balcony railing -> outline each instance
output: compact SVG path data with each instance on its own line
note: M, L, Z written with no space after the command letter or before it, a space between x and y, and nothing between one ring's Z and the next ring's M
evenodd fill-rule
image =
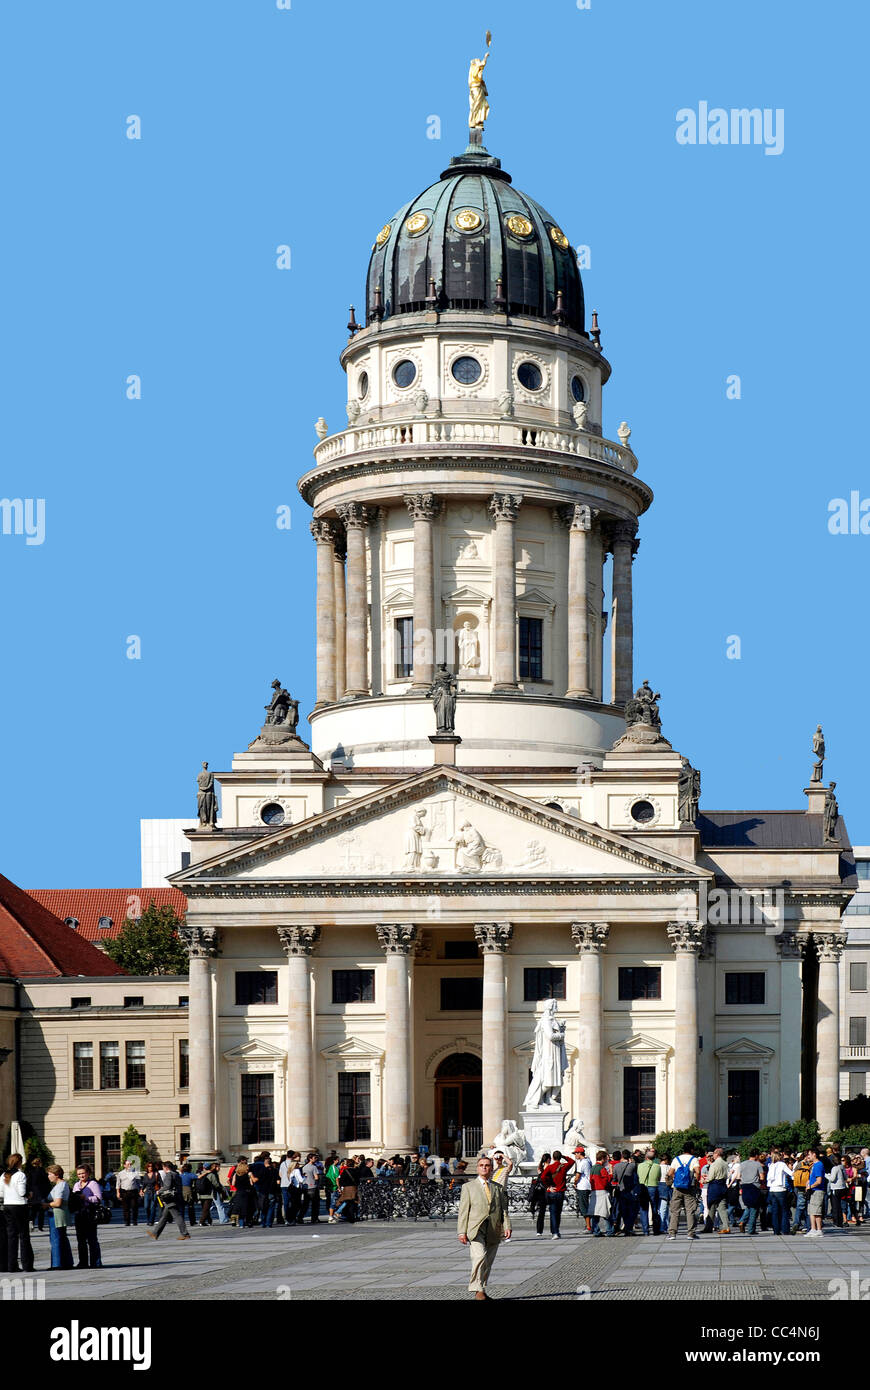
M862 1045L846 1044L841 1049L841 1055L843 1059L866 1059L870 1058L870 1045Z
M602 437L579 430L561 430L548 426L523 425L512 421L461 420L436 418L353 427L325 439L313 450L318 467L354 454L396 448L425 451L434 449L482 445L492 447L531 448L606 464L633 475L639 463L632 451Z

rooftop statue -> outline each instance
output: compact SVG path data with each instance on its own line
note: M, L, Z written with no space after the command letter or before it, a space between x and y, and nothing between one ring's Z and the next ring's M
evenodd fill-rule
M626 703L625 716L627 725L642 724L661 730L661 721L657 702L661 697L659 692L653 693L646 679L630 700Z
M469 92L469 129L482 129L491 111L488 102L488 92L483 76L483 72L488 60L489 52L481 59L471 59L468 78ZM486 37L487 51L491 43L491 32L487 31Z
M440 663L427 694L432 700L436 715L436 730L437 734L454 733L455 710L458 688L455 675L447 671L446 663Z
M818 724L815 732L813 736L813 752L816 758L816 761L813 767L811 777L811 783L821 783L823 774L823 766L825 758L825 742L821 724Z
M197 807L199 823L201 828L211 830L215 828L217 820L217 800L214 785L214 774L208 770L208 762L202 761L202 770L197 778Z

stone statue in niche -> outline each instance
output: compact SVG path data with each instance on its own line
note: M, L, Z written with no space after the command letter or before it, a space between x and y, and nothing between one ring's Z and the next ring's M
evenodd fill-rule
M211 830L215 828L217 820L217 800L214 785L214 774L208 770L208 762L202 761L202 770L197 778L198 791L197 796L197 807L199 823L201 828Z
M477 560L480 558L478 548L474 538L468 538L467 540L458 544L457 553L457 561L466 561Z
M469 621L465 621L457 634L460 668L466 670L474 670L480 667L480 644L478 636Z
M565 1023L557 1018L557 1000L548 999L535 1029L532 1068L532 1078L522 1106L523 1110L559 1106L564 1073L567 1067L567 1054L565 1044Z

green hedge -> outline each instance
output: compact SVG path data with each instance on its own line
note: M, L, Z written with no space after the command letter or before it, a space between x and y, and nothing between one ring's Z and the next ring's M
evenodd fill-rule
M842 1150L859 1151L863 1147L870 1147L870 1125L853 1125L849 1128L833 1131L830 1136L830 1142L840 1144Z
M707 1131L694 1124L684 1130L674 1131L664 1131L656 1135L653 1141L653 1145L659 1157L668 1152L673 1158L684 1151L686 1143L691 1143L696 1154L705 1153L712 1147L710 1137Z
M794 1152L817 1146L820 1142L819 1126L817 1120L795 1120L765 1127L749 1137L740 1144L739 1151L742 1158L746 1159L753 1149L761 1152L776 1149L787 1149Z

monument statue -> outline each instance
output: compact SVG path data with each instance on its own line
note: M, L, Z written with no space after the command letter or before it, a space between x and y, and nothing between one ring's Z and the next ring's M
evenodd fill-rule
M436 716L436 733L454 733L455 712L458 687L455 675L447 671L446 663L440 663L436 672L430 689L426 692L428 697L432 698Z
M693 824L697 820L701 783L700 772L692 767L688 759L684 757L681 759L682 765L678 787L678 818L681 823Z
M838 804L835 795L836 782L831 781L825 793L825 801L823 813L823 823L824 839L826 843L839 843L839 837L837 831L839 812Z
M527 1145L525 1132L517 1127L515 1122L509 1119L503 1119L500 1132L494 1137L492 1152L500 1151L512 1162L514 1172L518 1170L521 1163L525 1161L527 1154Z
M197 796L197 808L200 827L206 829L214 830L217 820L217 799L214 784L214 774L208 770L208 762L202 761L202 770L197 778L198 791Z
M283 753L298 755L308 750L308 745L301 740L296 732L299 720L299 702L292 697L276 678L271 685L271 698L265 708L265 720L256 739L248 747L248 751L279 750Z
M642 685L628 701L625 708L626 725L643 724L660 731L662 726L657 702L661 697L660 692L653 693L646 679Z
M572 1118L569 1123L563 1139L563 1153L570 1155L579 1144L585 1147L587 1142L583 1133L583 1124L579 1118Z
M488 60L492 34L487 30L486 38L487 52L483 59L471 59L468 77L469 95L469 128L482 130L490 112L487 89L483 76L483 72Z
M292 699L288 691L281 686L281 682L277 679L272 682L273 695L268 705L264 707L267 711L265 725L287 725L291 732L295 732L298 722L298 701Z
M567 1056L565 1044L565 1024L556 1017L557 1003L556 999L548 999L535 1030L531 1081L522 1106L523 1110L545 1107L557 1107L560 1102L563 1077L567 1066Z
M465 621L457 636L460 662L460 668L467 670L479 668L480 663L480 644L477 634L471 626L470 621Z
M825 756L825 742L821 724L818 724L813 739L813 752L817 760L813 767L811 778L811 783L822 783L823 767Z

